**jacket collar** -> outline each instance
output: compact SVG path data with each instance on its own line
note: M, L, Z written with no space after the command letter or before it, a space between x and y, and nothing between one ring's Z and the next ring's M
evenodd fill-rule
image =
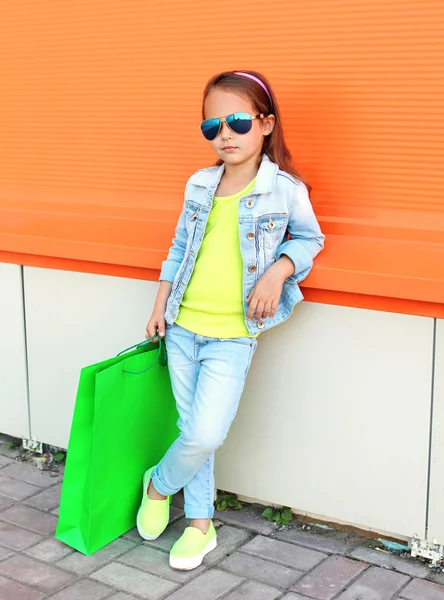
M263 154L257 175L255 185L251 193L254 194L262 194L271 192L274 189L277 173L279 169L278 165L271 161L267 155ZM199 171L190 177L190 183L203 187L208 188L211 194L216 189L221 179L225 169L225 164L218 166L213 166Z

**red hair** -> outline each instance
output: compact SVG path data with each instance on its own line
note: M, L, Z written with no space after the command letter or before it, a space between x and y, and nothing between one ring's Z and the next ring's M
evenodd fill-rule
M276 163L280 169L301 180L307 187L309 192L312 188L293 164L292 156L285 142L281 117L277 100L269 83L263 75L255 71L242 71L256 77L264 83L268 90L271 97L271 101L266 92L257 82L246 77L236 75L234 71L226 71L213 76L208 82L203 92L202 113L203 121L206 117L204 109L205 100L212 89L221 88L228 90L245 98L250 102L254 109L255 113L262 113L266 115L275 114L275 124L272 133L264 138L262 153L266 154L272 162ZM219 159L215 164L219 165L223 164L223 160Z

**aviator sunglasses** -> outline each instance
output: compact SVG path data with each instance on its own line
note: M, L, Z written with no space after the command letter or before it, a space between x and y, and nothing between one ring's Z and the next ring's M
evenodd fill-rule
M202 133L207 140L212 141L219 135L223 122L226 122L228 127L236 134L246 134L251 130L253 119L260 119L264 118L264 114L251 115L247 113L240 112L231 114L224 118L216 118L204 120L200 125Z

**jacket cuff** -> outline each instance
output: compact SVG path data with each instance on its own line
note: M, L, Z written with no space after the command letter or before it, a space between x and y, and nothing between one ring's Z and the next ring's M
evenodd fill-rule
M167 260L162 262L161 273L160 271L159 281L168 281L172 283L178 270L179 266L175 263Z
M313 260L307 251L300 244L294 243L290 240L280 245L276 255L276 261L283 255L287 255L292 261L294 266L294 272L292 276L298 280L296 281L301 281L307 277L313 265Z

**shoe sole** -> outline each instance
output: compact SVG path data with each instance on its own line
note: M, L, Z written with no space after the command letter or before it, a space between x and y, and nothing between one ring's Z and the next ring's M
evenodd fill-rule
M208 543L207 545L201 553L195 557L178 559L170 555L169 563L171 567L177 570L191 570L201 565L205 556L217 547L217 538Z
M140 516L141 506L138 511L137 516L136 523L139 534L142 538L148 541L152 541L157 539L165 530L168 525L168 521L165 527L158 535L154 536L150 536L144 532L141 526L140 521ZM147 472L145 472L142 485L143 489L142 496L142 503L145 496L145 491L147 486L148 480L146 476ZM170 495L169 499L169 503L171 506L172 498Z

